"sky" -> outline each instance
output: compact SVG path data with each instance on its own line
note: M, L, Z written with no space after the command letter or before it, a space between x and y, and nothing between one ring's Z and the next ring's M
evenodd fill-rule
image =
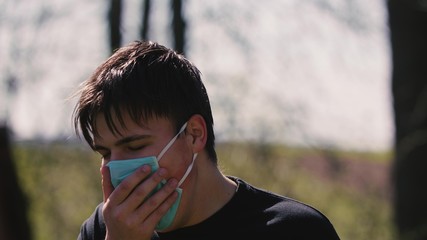
M386 10L383 1L291 0L274 0L261 2L252 0L219 1L202 1L186 0L184 13L188 23L186 56L199 67L210 97L215 118L215 129L218 140L236 140L275 141L288 143L362 150L382 150L390 148L393 136L390 87L390 59ZM12 128L16 139L53 138L74 139L71 121L71 114L76 98L69 98L77 88L109 54L106 21L107 7L104 0L85 1L81 0L64 0L14 1L0 0L0 118ZM149 32L150 39L171 47L170 12L167 0L160 0L153 3L152 27ZM122 31L125 43L138 39L141 6L137 0L125 0ZM13 94L9 91L7 82L15 82L16 90Z

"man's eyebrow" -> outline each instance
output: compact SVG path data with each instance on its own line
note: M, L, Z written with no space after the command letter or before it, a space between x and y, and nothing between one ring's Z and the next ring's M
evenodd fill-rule
M132 135L123 138L114 143L115 146L125 145L124 144L139 140L142 140L150 138L152 136L146 135ZM101 145L94 144L93 148L95 151L102 150L108 150L108 148Z
M115 143L115 146L118 146L134 141L146 139L150 137L149 135L130 135L132 136L128 136L123 138L119 140Z
M97 152L104 150L108 150L106 147L99 145L94 144L92 149Z

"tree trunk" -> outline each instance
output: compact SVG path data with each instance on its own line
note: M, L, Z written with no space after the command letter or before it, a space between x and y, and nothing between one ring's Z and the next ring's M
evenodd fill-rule
M15 240L30 240L31 238L30 226L27 217L27 204L23 193L19 185L10 149L9 137L7 128L4 126L0 126L0 180L2 187L0 197L0 239Z
M121 24L122 2L121 0L111 0L110 2L110 6L108 18L109 19L110 41L110 51L113 52L118 48L121 46L121 33L120 28Z
M141 30L140 35L142 40L148 40L148 35L150 23L151 5L151 0L144 0L143 8L142 13L143 11L143 16Z
M427 239L427 109L427 4L422 5L423 1L411 0L389 0L388 4L392 57L393 68L392 75L392 85L395 131L395 156L393 170L394 192L394 211L397 230L400 239Z
M185 50L185 34L186 24L182 14L183 5L182 0L171 0L171 4L173 12L173 17L172 24L174 35L174 49L176 52L184 54Z

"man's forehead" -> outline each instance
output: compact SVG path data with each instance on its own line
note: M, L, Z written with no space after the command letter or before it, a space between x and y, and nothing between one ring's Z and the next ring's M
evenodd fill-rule
M153 131L148 127L141 126L133 122L128 122L123 125L119 125L114 127L113 126L109 126L105 123L97 128L96 133L93 137L93 146L119 145L123 143L131 142L137 140L148 139L153 138L157 134Z
M123 113L120 115L107 115L102 113L97 115L95 124L94 125L94 138L96 137L101 138L106 133L110 134L116 137L129 135L127 134L132 133L138 132L139 133L157 131L161 131L161 132L173 130L172 123L169 119L161 117L151 117L147 119L142 119L142 118L138 120L133 118L127 113ZM95 136L96 135L101 135L99 136Z

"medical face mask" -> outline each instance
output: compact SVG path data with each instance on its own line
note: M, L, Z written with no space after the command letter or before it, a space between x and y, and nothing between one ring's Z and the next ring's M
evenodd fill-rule
M123 160L115 160L111 161L107 164L108 168L109 166L112 185L116 188L123 180L137 170L141 166L146 164L150 165L151 169L151 174L158 170L159 166L158 163L166 152L172 145L176 140L179 135L186 129L187 123L185 123L180 130L163 149L158 156L152 156L140 158ZM155 230L161 230L165 229L171 225L174 219L178 209L181 199L182 193L182 189L178 187L184 182L189 173L190 173L197 155L197 152L193 156L192 162L187 169L184 175L179 182L176 190L178 194L178 198L177 199L165 215L161 219L157 225ZM149 197L158 191L166 184L166 180L161 181L147 198Z

